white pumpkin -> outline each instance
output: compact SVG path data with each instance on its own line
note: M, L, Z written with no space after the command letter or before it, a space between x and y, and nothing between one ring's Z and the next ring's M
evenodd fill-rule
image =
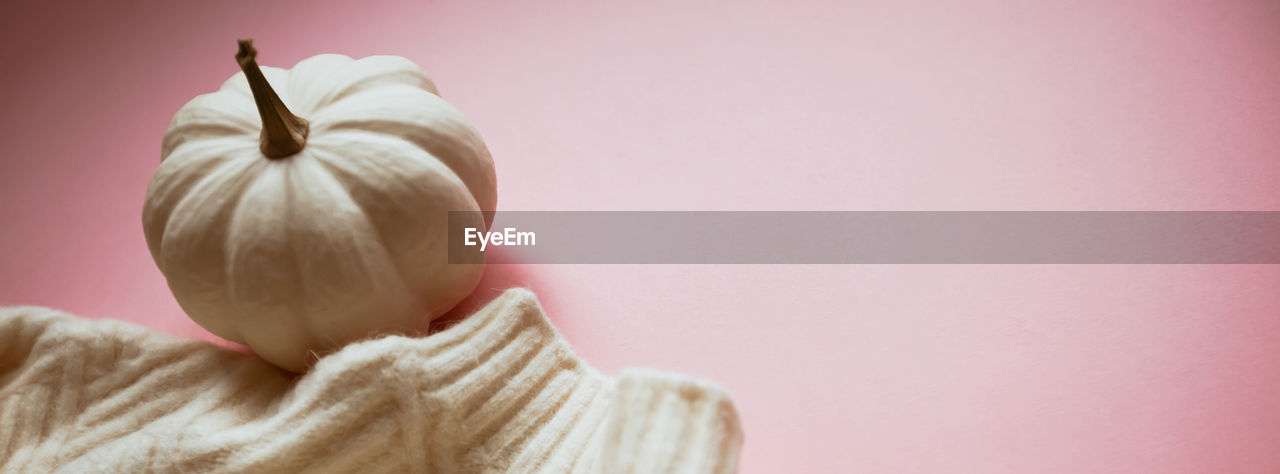
M440 98L432 81L412 61L396 56L375 56L358 59L329 54L306 58L290 70L258 66L251 40L242 40L236 58L242 69L217 91L196 97L179 110L164 135L160 166L150 182L143 213L144 229L150 252L183 310L197 323L218 336L247 345L265 359L288 370L301 371L322 354L348 342L380 333L416 331L454 306L475 288L484 264L449 264L446 229L449 211L492 211L496 204L496 179L491 156L476 129L459 111ZM493 212L485 212L484 227L489 226Z

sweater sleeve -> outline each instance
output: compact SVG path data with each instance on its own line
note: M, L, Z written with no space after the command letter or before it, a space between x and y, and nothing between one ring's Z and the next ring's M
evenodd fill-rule
M617 377L604 376L577 357L545 316L532 293L514 288L456 326L425 338L389 336L353 344L320 360L309 373L296 377L257 358L203 342L177 338L118 321L83 319L48 309L28 307L0 310L0 472L565 472L733 472L742 438L736 410L725 392L709 382L650 370L627 370Z

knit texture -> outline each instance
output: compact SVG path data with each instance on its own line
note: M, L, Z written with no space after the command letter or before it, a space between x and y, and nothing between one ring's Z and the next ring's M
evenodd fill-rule
M354 344L321 359L309 373L295 377L255 357L201 342L164 335L120 321L83 319L49 309L30 307L0 309L0 472L420 472L424 473L521 472L725 473L734 471L742 436L736 411L726 393L711 383L643 369L624 370L618 377L604 376L578 358L546 318L531 292L513 288L460 324L425 338L389 336Z

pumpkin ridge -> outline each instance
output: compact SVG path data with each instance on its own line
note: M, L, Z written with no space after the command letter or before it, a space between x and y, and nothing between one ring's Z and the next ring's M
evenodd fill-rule
M241 157L241 159L230 159L211 173L201 178L198 183L187 192L171 210L170 215L194 214L186 206L194 205L192 200L201 195L216 195L230 193L235 197L224 202L220 209L204 217L210 220L222 222L219 216L229 217L235 213L239 206L245 189L261 177L256 169L261 163L256 157ZM172 227L178 222L169 217L166 221L157 244L159 251L156 260L162 270L172 265L165 249L165 243L171 242L171 235L176 233ZM234 325L222 325L217 332L205 326L209 321L218 320L203 313L197 323L220 336L236 342L243 342L240 332ZM182 298L178 298L179 303L193 320L197 318L182 303ZM228 297L230 292L226 285L211 285L222 287L221 292ZM226 264L225 255L221 253L222 259L221 265L225 270ZM219 276L225 282L227 276L224 269ZM166 272L166 277L172 289L172 278ZM229 185L232 189L209 189ZM218 243L218 247L225 248L225 240ZM207 228L210 224L206 221L202 226ZM234 169L237 165L243 168Z
M162 252L165 236L171 232L169 228L173 214L181 214L184 207L195 196L206 191L209 186L216 186L210 182L216 179L232 179L237 174L247 172L253 165L253 159L238 159L233 156L228 156L223 162L212 166L211 170L207 173L199 175L184 191L176 191L181 195L176 198L177 202L169 208L169 212L163 216L161 222L153 222L152 224L159 224L160 232L157 236L156 248ZM229 171L227 169L239 164L245 167L237 171Z
M354 174L342 177L336 175L332 165L326 160L319 158L319 154L327 152L323 147L312 147L309 153L320 169L336 182L343 187L343 191L346 196L360 211L359 216L373 233L379 250L384 254L394 270L398 280L405 282L412 282L402 264L401 259L393 258L394 252L386 246L388 240L383 230L369 219L366 205L350 195L350 190L345 184L345 179L354 179ZM415 288L405 288L412 294L420 293L423 289ZM420 301L413 301L419 305Z
M496 209L496 178L490 153L479 131L461 111L438 96L410 87L396 85L385 87L378 91L357 95L331 104L313 115L313 131L316 136L341 131L353 131L399 138L424 151L453 170L462 180L483 211L490 212Z
M422 110L415 107L411 103L407 105L406 100L414 98L409 96L415 96L424 97L447 104L440 96L418 85L384 80L401 74L390 72L359 80L353 87L365 81L377 81L366 85L378 87L361 87L357 90L352 90L325 102L314 110L315 113L328 113L327 109L344 107L358 111L370 110L379 111L384 111L388 108L397 108L407 110ZM344 116L346 110L331 115ZM378 100L387 100L379 104Z
M247 130L228 125L216 125L201 123L185 124L172 127L166 132L162 147L164 151L161 157L161 161L166 160L179 147L190 142L192 138L186 135L195 135L196 129L201 128L198 132L203 136L195 139L202 140L212 138L224 138L244 134ZM169 137L173 134L173 138Z
M388 83L379 85L377 89L363 90L334 99L314 108L311 112L312 126L317 133L327 128L344 127L346 122L359 122L367 119L351 118L352 113L359 114L372 110L380 120L397 123L413 123L408 121L391 118L385 118L389 109L396 109L400 116L405 116L405 111L418 115L443 112L449 116L446 120L453 122L461 122L474 128L462 113L437 95L420 87L404 84ZM427 103L406 103L405 95L413 95L431 102ZM377 102L385 99L388 102Z
M440 176L449 178L466 189L466 194L477 210L481 209L479 199L468 184L454 167L429 150L424 149L410 140L395 134L353 129L332 132L317 140L317 148L322 150L330 156L326 157L315 156L320 161L325 162L326 166L340 167L327 161L347 159L339 153L325 149L331 146L326 140L337 135L352 135L343 139L349 140L362 135L376 135L380 137L389 139L416 152L404 158L411 159L435 171L437 167L448 172L447 174L436 171ZM377 186L372 183L367 183L362 180L362 184L376 188ZM363 140L361 137L354 140Z
M290 79L280 87L288 91L290 96L299 98L299 102L288 105L295 106L298 113L309 116L313 115L318 108L329 88L314 83L331 78L334 72L343 69L356 60L348 56L341 54L326 53L306 58L299 61L292 67L288 69ZM334 65L324 64L328 61L337 61Z
M346 193L342 183L321 166L313 148L291 160L270 166L284 166L273 171L272 181L263 182L248 194L256 198L245 200L246 209L253 209L253 203L272 198L279 201L279 212L251 214L234 224L233 229L249 230L264 223L272 226L271 237L278 239L270 247L242 246L234 250L235 277L241 283L257 269L252 260L263 251L276 256L268 264L282 270L276 277L293 283L282 286L269 285L261 288L275 288L278 292L258 292L241 285L246 291L237 303L246 310L265 304L269 308L253 322L268 335L289 331L295 343L283 348L278 342L267 359L298 372L314 361L315 356L349 341L367 337L368 326L358 322L370 319L382 321L377 327L411 330L415 325L396 315L420 315L422 307L418 291L401 277L395 255L371 240L381 237L355 200ZM254 194L272 188L281 188L278 195ZM259 339L253 343L268 343L272 340ZM353 291L362 297L347 297ZM266 336L254 333L250 339Z
M205 154L206 150L200 149L188 151L185 147L174 150L169 156L177 156L176 161L162 162L161 170L154 174L148 185L143 211L144 233L153 257L158 257L161 242L170 217L181 201L203 182L222 167L235 159L232 155L239 151L229 151L221 153ZM215 146L220 144L209 144Z
M232 234L236 227L236 223L244 219L242 215L247 212L251 212L247 197L259 182L268 178L269 172L259 172L237 195L235 207L223 224L227 229L222 245L223 267L223 278L230 283L237 278L236 272L237 268L236 261L240 249L237 243L237 235ZM235 320L236 324L232 324L241 338L239 342L254 347L248 336L238 330L246 318L256 319L265 317L250 305L246 306L243 295L238 297L235 284L227 283L227 300L233 311L224 317ZM288 231L282 233L286 239L284 247L289 249L287 270L292 274L289 280L300 281L301 272L296 264L297 256L292 250L292 237ZM279 305L286 308L289 323L303 326L309 339L314 332L304 316L288 305ZM292 162L280 162L270 161L263 165L282 167L281 171L286 177L292 168ZM282 189L287 203L292 204L292 189L287 184L287 179L282 179ZM293 285L289 290L291 298L297 302L300 285ZM278 217L280 225L287 226L290 215L286 213ZM261 333L261 328L257 329L251 333ZM254 350L260 356L264 356L260 351ZM271 361L279 366L279 361Z
M312 109L313 113L333 104L356 95L376 90L402 86L429 93L438 97L439 93L433 82L417 65L405 58L397 56L383 55L356 59L343 65L340 70L331 72L328 77L367 67L369 62L382 61L396 61L407 67L391 68L357 78L350 82L328 90L319 99L315 100ZM406 78L412 81L401 80Z
M486 187L486 182L471 182L463 176L474 173L460 173L458 168L471 161L462 156L469 147L448 133L438 132L431 127L413 126L418 135L430 135L430 137L413 139L403 134L386 130L386 128L394 128L403 126L403 122L388 120L355 120L328 124L324 130L329 133L340 132L358 132L366 134L372 134L395 139L421 151L429 157L442 164L451 172L456 179L466 187L478 210L487 212L495 210L487 207L496 207L496 202L491 206L487 206L481 203L482 199L489 198L479 196L477 191ZM456 146L430 146L430 142L456 142ZM477 135L477 142L484 155L490 154ZM481 175L477 179L485 180L483 170L476 170L475 175ZM491 166L489 176L493 176Z
M418 267L421 258L430 260L436 252L447 252L447 233L437 245L421 246L435 241L434 232L446 232L448 215L441 213L438 220L420 218L414 206L400 206L387 203L416 202L436 193L430 189L449 190L448 194L438 197L451 205L431 210L479 210L474 197L466 188L465 184L452 170L426 153L398 140L380 140L368 142L344 142L344 146L353 146L370 152L364 157L353 157L332 147L340 146L319 140L313 144L309 155L345 190L345 197L363 213L362 217L376 237L381 248L389 256L416 255L415 259L389 258L409 290L417 294L431 291L442 278L446 281L471 275L471 271L454 268L437 268L433 271L426 271L431 267ZM445 302L437 298L420 298L413 300L425 317L440 315L457 304L465 295ZM411 226L428 233L407 239L400 224L402 218L416 219ZM440 181L447 184L424 186L424 182ZM420 153L426 156L407 159ZM480 278L476 271L475 280Z
M288 250L289 259L291 263L290 267L294 274L292 279L298 283L291 286L291 295L292 301L305 301L306 295L306 274L302 266L302 260L298 254L295 232L296 191L292 183L293 175L296 171L295 167L301 163L306 155L300 155L292 162L284 164L284 175L282 181L286 203L281 225L285 227L286 242L285 246ZM305 307L299 308L293 305L281 305L288 307L292 323L300 326L300 333L305 334L308 341L306 346L315 347L316 336L319 332L306 313ZM309 351L303 363L307 366L314 353Z
M183 106L171 120L162 138L161 147L161 161L165 160L181 146L195 140L216 139L242 134L257 136L259 123L245 119L240 115L242 111L226 106L227 101L217 101L219 92L214 92L196 97Z
M179 147L173 150L165 160L161 162L161 167L176 167L175 172L183 173L187 171L179 169L190 166L187 162L208 158L199 156L202 152L226 158L223 160L244 159L258 159L256 151L256 138L246 135L244 136L223 136L184 141ZM198 155L195 157L189 157L185 155Z

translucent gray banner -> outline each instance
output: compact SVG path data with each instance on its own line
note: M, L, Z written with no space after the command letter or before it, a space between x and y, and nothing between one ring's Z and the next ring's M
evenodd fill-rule
M614 212L562 212L498 212L491 230L486 232L479 212L451 212L449 218L450 263L473 263L500 247L504 262L556 264L1265 264L1280 263L1280 211L1095 212L1091 211L855 212Z

